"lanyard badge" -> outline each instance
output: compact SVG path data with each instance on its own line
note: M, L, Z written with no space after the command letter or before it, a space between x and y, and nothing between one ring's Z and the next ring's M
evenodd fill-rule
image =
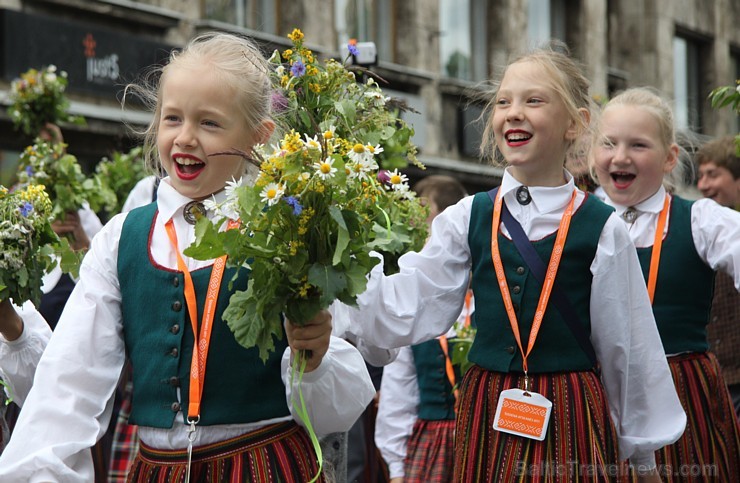
M545 438L553 403L540 394L529 390L528 366L527 361L538 335L562 255L577 193L575 189L561 219L554 246L549 262L546 276L533 321L526 352L524 350L521 341L518 322L509 291L498 246L498 234L503 200L499 190L494 203L491 242L492 258L499 286L512 330L523 360L524 380L524 389L508 389L500 392L493 428L497 430L541 441Z

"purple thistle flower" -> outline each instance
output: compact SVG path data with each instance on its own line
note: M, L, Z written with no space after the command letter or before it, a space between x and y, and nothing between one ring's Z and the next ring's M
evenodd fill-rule
M390 175L388 170L380 170L377 175L377 180L382 184L388 186L391 184L390 181Z
M288 105L288 100L282 93L278 92L273 92L271 99L272 108L275 113L281 113L287 109Z
M293 215L296 216L300 215L302 212L303 208L299 201L293 196L289 196L283 198L287 204L293 208Z
M355 43L353 42L351 42L347 45L349 53L353 56L355 56L359 55L359 51Z
M300 77L306 74L306 67L302 60L297 60L292 66L290 70L291 70L291 74L295 77Z
M27 217L33 210L33 204L27 201L20 206L20 212L23 217Z

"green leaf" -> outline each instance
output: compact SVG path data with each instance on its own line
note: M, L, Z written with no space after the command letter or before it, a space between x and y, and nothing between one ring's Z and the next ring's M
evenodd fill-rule
M310 268L308 274L308 282L312 285L320 289L321 293L321 303L327 308L333 300L343 291L347 288L347 279L346 274L335 269L334 267L325 265L318 263L314 263Z
M335 206L330 206L329 211L332 219L336 222L338 230L336 245L333 257L332 264L337 266L341 261L344 253L349 243L350 239L349 232L341 210Z

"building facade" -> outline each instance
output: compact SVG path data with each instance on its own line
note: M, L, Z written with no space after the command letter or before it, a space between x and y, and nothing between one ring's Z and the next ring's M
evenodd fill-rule
M384 87L389 96L401 98L414 110L403 114L416 130L415 139L428 174L441 173L458 176L472 192L498 185L502 170L479 158L478 150L482 128L481 117L488 87L512 54L554 38L565 41L592 81L592 95L605 98L629 86L654 86L674 101L678 127L711 136L738 132L738 119L731 111L711 109L706 97L715 86L733 84L740 76L740 0L136 0L0 0L0 183L10 183L18 153L29 141L14 132L5 109L10 81L29 68L53 64L69 73L68 94L72 101L71 112L85 116L88 125L63 127L69 148L88 169L114 150L126 150L139 141L131 132L146 125L149 115L135 104L120 108L124 86L144 73L147 67L164 59L170 49L181 46L192 36L210 30L223 30L250 36L259 42L267 54L290 45L286 35L298 26L305 33L308 46L322 57L338 57L349 39L375 43L378 61L370 68L388 82ZM408 173L412 180L426 173L411 168Z

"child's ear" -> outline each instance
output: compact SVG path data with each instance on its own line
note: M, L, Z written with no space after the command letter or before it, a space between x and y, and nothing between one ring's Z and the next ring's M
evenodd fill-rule
M666 156L666 160L664 166L664 173L670 173L674 169L678 162L679 154L679 148L677 144L673 143L669 148Z
M255 138L254 140L255 144L266 144L273 132L276 126L274 121L270 120L263 120L259 125L255 131Z
M568 129L565 133L565 139L569 141L573 141L579 137L582 133L584 131L584 127L589 125L591 116L589 110L585 108L580 108L577 110L581 120L580 124L576 119L571 119L570 125Z

